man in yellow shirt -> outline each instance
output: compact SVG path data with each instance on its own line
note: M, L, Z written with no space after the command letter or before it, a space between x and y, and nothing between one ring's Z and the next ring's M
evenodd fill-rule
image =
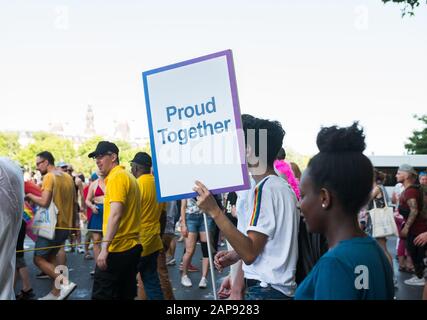
M26 195L27 199L32 201L39 206L47 208L51 205L52 200L58 209L55 237L51 240L38 236L35 245L36 250L34 254L34 262L39 269L53 280L54 280L61 274L54 272L57 265L57 255L59 250L59 246L63 246L69 234L69 230L72 226L73 213L76 196L73 180L69 175L56 168L54 164L55 159L49 151L40 152L36 157L36 167L43 176L42 191L41 197L31 194ZM75 283L69 282L67 286L57 287L54 282L50 293L39 300L61 300L66 298L76 287ZM40 248L55 247L48 249L42 249Z
M92 295L92 299L100 299L104 300L121 299L133 300L136 295L136 282L137 268L142 249L139 239L141 215L140 200L140 193L137 181L124 167L119 165L119 149L115 144L107 141L100 141L95 150L87 156L95 159L99 170L105 178L106 191L104 199L103 234L103 240L95 271Z
M157 261L159 253L163 246L161 238L160 216L165 209L165 205L157 202L156 195L156 191L154 177L151 173L152 159L146 152L138 152L131 162L131 169L132 173L137 179L141 194L141 206L142 216L140 224L140 237L143 250L138 267L138 270L143 283L146 296L150 300L163 300L164 296L162 292L157 269Z

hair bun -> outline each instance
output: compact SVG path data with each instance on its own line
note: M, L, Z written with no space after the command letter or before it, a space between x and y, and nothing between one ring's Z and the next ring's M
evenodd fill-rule
M327 152L331 153L344 152L358 152L362 153L366 147L365 140L365 136L362 128L359 128L358 122L354 122L352 126L340 128L336 126L327 127L323 127L318 134L317 139L317 145L320 152Z

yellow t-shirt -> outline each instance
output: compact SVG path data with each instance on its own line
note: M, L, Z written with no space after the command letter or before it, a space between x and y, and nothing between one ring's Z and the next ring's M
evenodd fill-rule
M104 236L106 235L108 222L110 214L110 202L121 202L124 206L124 211L116 234L109 247L109 252L123 252L129 250L138 244L139 244L139 235L141 215L140 202L140 193L137 181L136 180L133 175L126 171L124 167L120 166L117 166L113 168L105 179L106 191L104 199L103 232Z
M58 170L53 171L48 173L43 177L42 191L50 191L53 195L53 201L56 206L58 210L57 221L57 227L66 228L71 228L73 225L73 219L74 205L76 197L76 191L74 186L74 182L71 176L68 174Z
M160 235L160 218L162 210L165 210L165 203L161 203L157 202L154 176L150 174L144 174L137 179L141 194L141 206L142 216L140 226L140 239L143 247L142 256L146 256L162 249L163 247L162 241Z

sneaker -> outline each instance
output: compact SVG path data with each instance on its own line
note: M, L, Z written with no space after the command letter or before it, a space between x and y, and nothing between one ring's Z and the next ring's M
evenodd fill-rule
M94 259L93 256L88 253L86 253L84 257L85 260L93 260Z
M192 283L190 278L186 275L185 275L181 277L181 284L186 287L192 287Z
M50 292L45 296L37 299L40 300L61 300L59 299L60 297L61 296L56 296L54 295Z
M77 251L80 255L81 254L85 253L85 250L83 248L79 247L77 247Z
M16 300L34 300L35 296L33 289L32 289L25 291L21 290L19 294L17 295L16 296Z
M207 279L204 277L202 277L199 283L199 288L206 288L207 286Z
M174 266L176 264L176 260L174 258L172 258L170 259L166 262L167 267L168 266Z
M42 271L36 275L36 278L39 279L49 279L49 276Z
M199 270L199 269L190 263L187 270L189 272L198 272ZM182 271L183 269L183 264L182 261L179 267L179 270Z
M60 295L58 299L59 300L63 300L67 298L73 292L77 285L75 283L71 282L69 282L69 284L65 286L64 284L61 288L61 290Z
M419 286L424 286L425 284L425 279L423 278L418 278L417 276L413 276L413 277L404 281L404 282L406 285Z

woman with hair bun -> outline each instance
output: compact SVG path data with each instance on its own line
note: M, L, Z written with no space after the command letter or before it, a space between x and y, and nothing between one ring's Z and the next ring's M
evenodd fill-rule
M317 145L320 152L311 159L302 177L300 186L301 196L301 210L310 232L325 234L330 250L322 256L309 274L297 289L294 299L307 300L379 300L393 299L394 293L392 269L383 251L374 239L368 236L360 229L358 221L358 212L370 199L373 181L373 167L370 161L363 153L365 149L365 136L356 121L351 127L341 128L335 126L322 128L317 137Z

